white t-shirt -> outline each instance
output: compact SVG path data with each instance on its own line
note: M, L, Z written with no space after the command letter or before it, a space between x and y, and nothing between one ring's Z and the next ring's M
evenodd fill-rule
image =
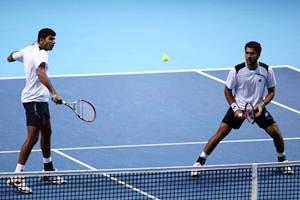
M48 102L49 98L49 92L47 88L43 84L38 77L36 71L39 66L42 62L46 62L46 71L47 73L48 65L48 52L39 48L38 44L34 44L26 47L23 49L17 52L13 53L12 57L16 60L22 62L24 65L25 74L26 80L26 84L22 92L22 94L21 99L23 103L30 102Z
M266 91L265 89L275 87L276 81L274 73L271 67L263 63L259 62L258 67L254 70L250 70L244 62L236 66L232 69L230 71L227 78L226 85L229 89L232 89L235 97L236 102L240 109L244 109L245 103L251 103L255 106L263 101L264 96Z

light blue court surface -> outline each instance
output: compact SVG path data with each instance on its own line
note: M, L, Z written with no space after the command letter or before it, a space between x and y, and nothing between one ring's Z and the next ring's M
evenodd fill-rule
M8 54L12 51L20 49L36 40L37 31L44 27L52 27L57 33L57 44L50 56L50 74L62 74L113 72L122 72L203 68L230 67L243 60L243 45L250 40L257 40L263 45L262 60L271 65L280 65L287 64L299 68L300 42L300 1L295 0L285 1L257 0L250 1L236 0L221 1L217 0L112 0L89 0L83 1L75 0L58 0L41 2L37 0L18 1L2 0L0 4L0 39L0 68L0 77L15 76L23 76L23 68L19 65L9 65L5 60ZM166 63L162 62L160 57L164 54L170 55L170 61Z
M178 166L187 166L192 164L198 156L207 141L216 130L228 106L223 95L224 81L229 70L206 71L202 70L189 71L162 73L143 73L111 75L77 76L52 77L53 83L64 99L85 98L94 103L97 109L98 115L95 123L86 123L79 120L68 108L50 103L53 127L53 156L56 167L62 170L85 169L101 169ZM287 67L274 68L278 80L277 95L272 104L268 105L269 110L279 124L285 141L287 158L292 161L300 159L299 116L300 116L299 93L295 92L300 80L299 70ZM0 79L0 86L1 96L6 96L2 102L2 110L0 114L1 134L0 153L1 171L13 171L18 157L18 152L26 134L24 113L19 97L24 84L24 79ZM216 149L208 159L207 164L228 164L262 162L271 162L276 161L276 155L272 140L268 137L266 133L255 125L245 122L239 131L233 131ZM37 145L27 164L27 171L33 171L40 170L42 166L41 154ZM290 85L288 92L286 86L283 82Z

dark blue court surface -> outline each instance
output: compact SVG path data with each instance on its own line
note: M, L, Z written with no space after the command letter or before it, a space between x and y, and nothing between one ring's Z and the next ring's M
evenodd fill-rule
M70 110L63 106L50 103L53 131L53 156L55 165L59 170L129 168L177 166L190 166L198 156L206 142L214 133L228 107L223 94L224 84L222 83L226 78L228 70L212 71L190 71L182 72L103 75L68 77L52 77L52 81L60 95L67 100L81 98L89 100L95 104L97 111L97 120L93 123L86 123L79 120ZM17 162L18 152L26 136L24 111L20 101L20 94L25 82L25 79L1 79L0 84L0 93L3 98L0 116L1 133L0 148L1 172L13 171ZM300 73L292 68L285 67L283 68L274 68L278 83L274 103L268 105L269 110L279 124L285 139L286 153L289 160L300 160L299 113L300 108L299 101L300 95L297 89L300 83ZM272 141L266 133L255 125L245 122L240 130L232 132L216 149L208 159L207 164L227 164L238 163L271 162L276 161L276 152ZM41 170L42 164L42 158L38 143L26 166L26 171L34 171Z

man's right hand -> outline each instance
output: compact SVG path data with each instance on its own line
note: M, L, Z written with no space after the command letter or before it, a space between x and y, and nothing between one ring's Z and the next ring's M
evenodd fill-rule
M243 118L243 112L241 110L237 110L234 114L234 117L237 118Z
M54 103L58 104L62 104L63 99L57 94L55 93L53 94L51 94L51 98Z

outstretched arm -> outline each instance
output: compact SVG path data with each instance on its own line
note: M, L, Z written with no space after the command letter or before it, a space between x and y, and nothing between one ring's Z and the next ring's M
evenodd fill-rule
M14 62L15 60L12 55L13 55L13 53L17 52L16 51L12 52L7 58L7 61L10 62Z

